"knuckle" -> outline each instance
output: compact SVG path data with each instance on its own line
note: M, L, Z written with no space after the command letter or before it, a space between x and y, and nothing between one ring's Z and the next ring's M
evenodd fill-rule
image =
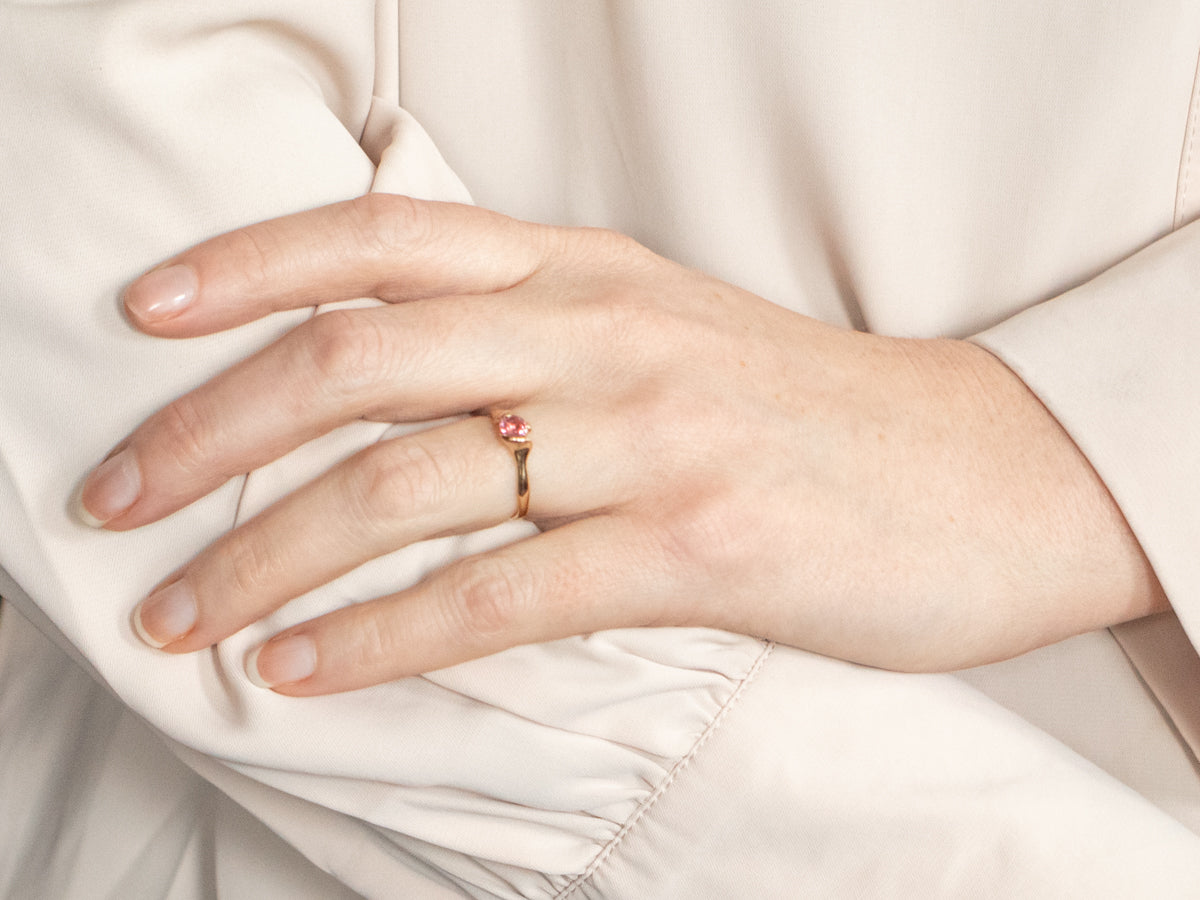
M605 359L620 360L621 365L633 372L644 373L661 370L663 362L694 359L697 347L689 343L690 323L666 305L661 297L648 291L636 281L621 277L597 284L590 297L583 298L574 308L580 330L580 339L590 342L587 346L614 348L620 351L603 354Z
M612 285L575 307L572 313L579 339L572 344L585 347L605 348L605 353L587 354L585 358L599 369L598 376L603 379L615 378L617 384L626 383L631 376L641 377L647 373L647 361L657 356L656 342L647 338L657 333L653 310L644 296L625 285Z
M355 609L347 633L354 637L350 647L347 661L352 671L374 672L395 664L396 660L402 659L405 642L402 629L387 612L389 607L385 602L363 603Z
M341 396L355 395L386 375L389 357L389 346L384 330L374 316L361 314L370 310L334 310L315 317L303 326L305 347L310 359L313 375L320 388Z
M213 428L195 401L189 395L171 402L161 412L158 423L161 430L160 441L175 464L186 473L199 476L211 462L211 447L215 445Z
M377 193L369 193L349 202L345 208L350 219L350 234L352 242L360 250L366 247L381 255L388 255L427 241L432 231L432 218L427 205L405 195Z
M623 233L614 229L599 227L584 227L559 230L564 249L586 260L593 265L610 266L614 264L623 264L645 252L645 248L634 239Z
M280 561L277 553L270 542L259 539L251 534L238 534L223 547L220 555L225 571L225 580L229 590L237 597L255 597L270 594L273 586L279 583L281 571Z
M387 521L410 517L415 513L437 506L445 494L448 477L443 464L432 452L418 442L400 440L387 444L382 444L369 448L358 457L352 469L351 495L354 499L355 513L364 521Z
M696 498L676 508L671 515L661 520L657 533L657 544L671 567L681 571L701 572L712 578L720 578L738 572L749 541L750 530L742 527L741 517L722 498L719 492L713 492Z
M597 230L596 238L600 243L601 248L609 254L614 259L625 265L635 261L642 261L653 256L641 243L624 233L613 229L602 228Z
M257 225L236 229L216 239L225 246L220 248L222 256L227 255L236 261L237 270L247 276L252 284L268 284L276 281L280 261L284 259L273 230L267 222Z
M451 591L450 608L455 619L454 630L473 641L485 641L509 631L526 619L534 606L534 586L528 573L510 561L498 556L471 557L460 564Z
M603 304L601 322L608 330L610 339L618 340L627 343L632 338L643 339L654 314L654 309L645 297L629 287L608 293Z

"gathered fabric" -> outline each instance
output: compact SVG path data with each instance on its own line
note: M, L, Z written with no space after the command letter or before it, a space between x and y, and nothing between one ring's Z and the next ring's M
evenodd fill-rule
M1200 879L1195 633L1200 633L1200 500L1196 344L1200 339L1194 129L1200 13L1165 3L1016 3L1001 13L924 0L884 12L845 5L630 2L471 3L98 0L90 3L0 2L0 207L5 210L0 262L0 596L0 805L23 813L0 818L0 895L47 884L55 897L240 895L481 897L980 896L1184 896ZM910 676L871 670L711 629L624 629L532 646L350 694L296 700L254 687L242 671L245 652L281 629L339 607L405 588L447 562L535 533L528 521L402 548L294 601L206 652L174 657L148 649L132 634L129 612L156 583L220 535L353 452L416 427L357 422L314 441L154 525L120 534L91 530L70 516L71 492L86 471L148 414L327 307L278 314L232 331L180 342L146 338L121 319L119 293L140 272L194 243L234 227L373 191L482 205L532 220L618 228L667 255L824 321L891 334L972 338L1000 357L1040 396L1107 480L1177 611L960 675Z

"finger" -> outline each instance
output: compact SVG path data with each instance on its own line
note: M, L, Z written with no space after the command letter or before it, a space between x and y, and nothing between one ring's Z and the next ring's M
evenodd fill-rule
M208 647L289 601L367 561L419 539L491 526L512 514L512 485L502 483L513 467L507 452L491 434L491 419L474 417L445 426L372 445L289 495L214 543L142 603L133 615L137 631L150 644L177 653Z
M369 560L422 539L480 529L510 519L516 507L516 470L511 451L496 437L490 417L475 416L446 426L379 443L361 452L285 498L213 544L142 603L133 615L137 631L149 644L175 652L188 652L212 645L291 600ZM607 500L609 491L601 479L589 478L582 490L564 483L579 478L580 454L562 451L578 437L556 427L553 415L538 415L546 439L527 460L531 484L537 486L530 512L535 520L579 515Z
M149 644L175 652L188 652L212 645L286 603L376 557L423 539L483 529L509 519L517 507L517 469L511 449L497 437L491 417L475 416L444 426L378 443L362 451L283 499L214 543L147 598L134 613L135 628ZM622 474L609 456L596 455L597 442L585 442L586 425L581 427L575 416L564 418L545 408L531 412L539 424L540 446L528 445L527 472L533 489L529 515L536 522L562 521L596 510L621 494L614 482Z
M496 345L497 318L503 316L506 327L517 328L533 314L519 303L508 312L485 300L471 297L405 306L330 312L298 327L273 344L168 405L138 427L85 481L79 498L89 521L117 531L138 527L173 512L222 485L228 478L256 469L339 425L362 417L384 421L416 421L444 417L500 403L510 406L538 389L537 375L555 368L546 356L556 342L523 342L500 350ZM536 319L546 333L555 330L549 314Z
M490 553L468 558L437 573L409 591L339 610L286 631L247 655L247 674L257 683L288 695L307 696L350 690L445 667L514 646L610 628L675 623L660 562L629 519L614 514L585 519Z
M215 237L186 251L136 280L127 290L123 301L133 323L146 332L163 337L188 337L226 329L277 311L366 296L395 301L453 294L481 294L503 290L529 277L541 262L547 237L555 231L474 207L414 199L397 195L371 194L360 198L262 222Z

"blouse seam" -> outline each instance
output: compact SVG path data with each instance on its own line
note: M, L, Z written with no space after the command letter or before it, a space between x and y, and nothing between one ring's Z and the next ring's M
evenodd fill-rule
M603 863L613 855L627 836L655 805L673 783L689 766L704 746L720 727L731 710L735 707L747 688L755 679L774 648L774 643L769 640L746 674L689 750L673 767L667 775L581 873L576 876L555 895L553 900L566 900L592 878Z
M1184 224L1188 216L1187 203L1188 195L1191 184L1192 162L1198 123L1200 123L1200 54L1197 63L1185 126L1185 135L1181 155L1180 167L1178 172L1176 198L1173 221L1173 229L1178 229Z

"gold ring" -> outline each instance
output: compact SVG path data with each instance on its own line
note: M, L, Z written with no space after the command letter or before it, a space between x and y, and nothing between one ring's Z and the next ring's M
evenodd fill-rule
M512 452L516 463L517 485L517 508L512 518L519 519L528 515L530 492L527 464L527 459L532 447L531 426L524 418L509 411L492 413L492 421L496 435Z

